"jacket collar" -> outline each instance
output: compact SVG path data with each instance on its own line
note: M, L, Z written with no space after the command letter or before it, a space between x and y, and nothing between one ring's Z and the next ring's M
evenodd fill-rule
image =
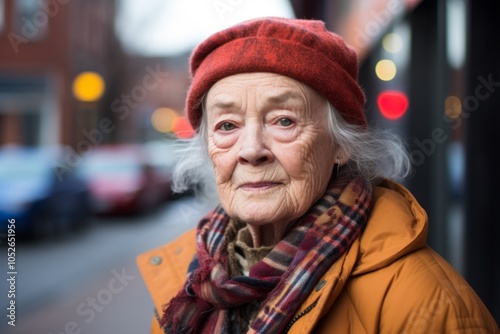
M351 275L356 275L366 273L386 266L403 256L415 250L425 247L426 243L428 226L427 214L408 190L400 184L386 180L374 189L374 204L364 231L360 238L359 257Z

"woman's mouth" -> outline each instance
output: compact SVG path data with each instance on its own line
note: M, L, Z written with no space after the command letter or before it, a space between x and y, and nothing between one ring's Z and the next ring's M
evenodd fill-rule
M241 184L239 188L248 191L260 191L270 189L280 184L277 182L251 182L247 183Z

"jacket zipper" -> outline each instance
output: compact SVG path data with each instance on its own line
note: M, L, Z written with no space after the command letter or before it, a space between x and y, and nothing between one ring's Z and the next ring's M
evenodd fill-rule
M288 333L291 328L295 322L308 313L316 306L318 300L315 301L305 309L296 315L294 317L290 322L283 332L284 334Z

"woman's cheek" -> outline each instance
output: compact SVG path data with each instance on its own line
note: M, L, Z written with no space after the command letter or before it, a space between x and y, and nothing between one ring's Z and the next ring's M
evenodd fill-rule
M316 165L311 156L314 149L308 145L299 140L297 140L286 144L280 149L279 158L280 162L292 179L299 180L307 179L318 173L317 165Z
M216 183L220 184L228 182L231 178L235 168L236 162L236 158L232 156L233 154L231 150L223 150L216 148L210 152L210 155L215 173Z

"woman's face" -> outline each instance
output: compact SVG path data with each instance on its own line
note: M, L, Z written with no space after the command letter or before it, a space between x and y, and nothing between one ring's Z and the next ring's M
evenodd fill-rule
M216 182L221 203L228 215L254 226L270 224L280 224L285 228L292 221L302 216L325 191L331 176L337 156L337 148L328 132L326 102L322 97L309 87L293 79L273 73L246 73L226 77L212 86L207 95L205 103L208 129L208 151L215 170Z

